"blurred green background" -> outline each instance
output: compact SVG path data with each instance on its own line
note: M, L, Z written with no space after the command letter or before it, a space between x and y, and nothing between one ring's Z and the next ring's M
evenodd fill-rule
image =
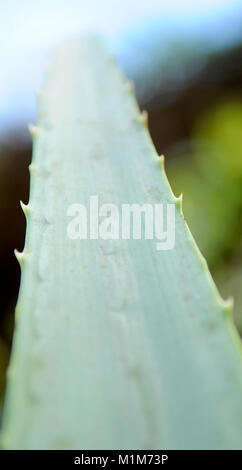
M0 254L0 406L4 394L5 374L10 352L14 323L14 312L20 280L20 270L13 254L14 248L22 249L24 244L25 220L18 201L28 202L29 182L28 165L31 160L31 142L27 132L28 121L35 120L36 108L34 90L40 86L47 61L55 45L61 40L88 31L97 31L103 34L126 73L134 82L140 107L148 110L150 131L158 153L166 155L166 170L175 195L184 194L184 215L201 250L207 259L209 267L223 297L233 296L235 301L234 318L238 331L242 334L242 93L242 5L240 1L232 0L197 1L195 5L188 1L181 2L145 1L101 2L90 0L87 6L84 2L45 1L37 2L11 0L8 4L0 6L0 57L2 68L0 75L0 209L1 231Z

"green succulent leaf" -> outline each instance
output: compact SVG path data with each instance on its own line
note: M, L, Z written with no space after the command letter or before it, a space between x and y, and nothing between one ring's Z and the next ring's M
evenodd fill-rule
M204 259L196 246L182 215L181 200L174 197L164 171L162 158L158 158L145 125L145 117L138 109L131 87L98 39L89 38L65 45L59 49L49 70L40 100L38 124L32 131L34 138L33 160L30 168L31 178L30 202L24 209L27 219L26 249L18 256L22 270L21 287L16 312L16 328L5 403L2 439L2 447L12 449L165 449L208 449L241 448L242 406L241 344L231 318L231 305L220 298ZM153 240L70 240L67 235L67 208L74 203L88 204L91 195L98 195L101 203L175 204L176 242L172 250L157 251Z

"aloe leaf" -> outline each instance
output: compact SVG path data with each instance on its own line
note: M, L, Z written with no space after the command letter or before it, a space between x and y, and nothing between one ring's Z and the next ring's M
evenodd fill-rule
M92 38L65 44L59 49L49 70L41 96L37 128L32 129L34 144L29 205L23 206L27 219L26 243L22 254L17 254L22 268L21 288L16 311L16 329L8 379L3 422L2 447L12 449L152 449L156 448L183 449L202 449L241 448L242 406L241 344L231 318L231 303L221 300L205 262L188 229L181 210L181 199L176 199L171 190L164 171L162 158L158 158L130 86L100 41ZM153 240L72 240L67 237L68 208L72 203L88 204L92 195L98 195L101 203L176 204L176 244L172 250L157 251Z

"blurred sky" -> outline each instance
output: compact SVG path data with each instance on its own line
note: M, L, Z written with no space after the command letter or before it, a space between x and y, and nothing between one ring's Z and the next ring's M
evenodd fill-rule
M0 4L0 61L1 65L0 82L0 138L3 139L5 131L17 124L21 127L34 120L36 103L34 91L40 89L45 65L54 47L63 39L74 37L86 31L102 33L108 40L112 49L119 57L127 73L132 76L145 75L147 68L157 59L157 50L161 59L172 41L183 39L199 43L204 50L220 48L241 40L242 32L242 0L168 0L101 0L91 0L87 2L80 0L43 0L39 1L27 0L9 0ZM156 54L153 59L152 50L155 42L157 43Z

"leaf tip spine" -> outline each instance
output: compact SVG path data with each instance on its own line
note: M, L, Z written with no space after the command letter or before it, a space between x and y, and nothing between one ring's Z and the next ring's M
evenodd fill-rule
M233 313L234 303L234 298L231 296L226 299L222 299L222 303L226 316L230 317L231 318Z
M182 193L177 197L175 197L175 202L179 210L181 215L184 216L183 213L183 207L182 209L183 201L183 193Z
M131 80L126 80L125 84L125 88L127 92L132 93L134 93L134 82Z
M29 132L32 138L33 138L38 134L38 130L37 126L30 124L29 123L28 128Z
M157 155L156 157L156 161L164 167L165 163L165 157L162 153L161 155Z
M143 110L137 117L138 122L139 122L145 126L148 127L148 114L146 110Z
M16 258L19 263L20 267L22 268L24 263L26 259L26 252L19 252L16 248L14 251L14 254Z
M32 162L28 167L30 175L35 171L35 166Z
M19 203L20 201L20 205L23 212L26 218L26 220L29 214L32 210L32 207L30 203L26 204L28 205L24 204L20 199Z

